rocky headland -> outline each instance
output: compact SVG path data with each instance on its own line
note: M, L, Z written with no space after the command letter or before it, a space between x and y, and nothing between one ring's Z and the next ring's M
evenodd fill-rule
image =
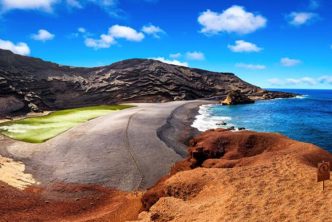
M225 105L229 105L246 104L250 104L255 102L255 101L251 99L240 91L238 90L234 91L230 91L225 100L221 101L221 104Z
M295 94L267 91L246 82L231 73L220 73L203 70L172 65L149 59L132 59L119 62L106 66L90 68L73 67L60 65L35 58L17 55L5 50L0 50L0 116L7 116L34 111L53 110L103 104L112 104L124 102L164 102L178 100L208 99L223 100L230 91L238 90L243 94L255 100L260 99L285 98L292 97Z

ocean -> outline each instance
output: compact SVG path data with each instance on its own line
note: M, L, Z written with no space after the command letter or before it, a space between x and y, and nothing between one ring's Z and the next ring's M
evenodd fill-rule
M278 91L297 93L302 95L295 98L287 99L278 99L262 101L258 101L254 104L230 106L223 106L219 104L215 105L204 105L200 107L199 112L192 126L201 131L218 128L227 128L233 126L237 129L244 126L247 130L252 130L260 132L277 132L285 135L293 139L314 144L331 152L332 152L332 90L302 90L278 89ZM228 124L224 126L220 124L224 122Z

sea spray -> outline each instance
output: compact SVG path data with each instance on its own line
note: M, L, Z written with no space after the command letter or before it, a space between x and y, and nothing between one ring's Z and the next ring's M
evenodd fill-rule
M203 132L210 129L225 128L229 128L227 127L235 126L229 122L230 120L231 122L232 118L228 116L215 116L211 111L214 105L201 105L198 112L199 113L195 118L194 122L193 122L192 126L202 132ZM221 124L225 123L228 125L223 125Z

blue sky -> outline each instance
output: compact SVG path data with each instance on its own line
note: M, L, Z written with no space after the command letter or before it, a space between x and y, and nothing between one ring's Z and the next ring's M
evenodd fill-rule
M72 0L0 0L0 48L8 49L19 54L27 55L62 64L76 66L99 66L130 58L154 58L162 61L215 71L226 72L233 72L248 82L267 88L309 88L332 89L332 12L332 0L281 0L277 1L255 0L194 0Z

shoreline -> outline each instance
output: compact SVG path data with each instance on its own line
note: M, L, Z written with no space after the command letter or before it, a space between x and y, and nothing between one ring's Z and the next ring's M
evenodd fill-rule
M213 104L217 101L198 100L182 103L148 105L144 104L130 112L130 122L124 121L129 125L128 137L134 157L149 155L149 151L155 150L158 144L152 144L150 150L141 150L145 147L141 144L136 151L135 146L139 145L138 141L145 142L140 138L143 134L147 140L152 140L153 134L169 152L173 152L182 157L178 159L171 169L164 173L159 181L154 183L152 187L143 192L137 191L125 192L108 188L102 184L96 185L65 183L60 185L54 184L42 184L46 190L33 186L21 192L10 190L0 182L0 189L12 195L13 203L9 204L9 212L4 212L3 216L8 219L17 214L17 208L15 204L19 205L19 200L23 198L30 204L24 208L34 210L29 216L36 218L47 218L55 205L56 211L49 218L67 219L73 217L72 213L64 214L71 208L75 209L75 220L87 215L94 219L99 217L109 221L123 221L114 216L127 214L122 218L146 221L151 221L156 215L163 219L175 217L181 219L189 218L193 220L205 218L217 209L223 210L216 214L220 217L238 218L228 209L233 209L232 205L240 202L239 206L250 205L252 200L247 198L248 187L254 190L252 194L255 198L263 198L256 193L263 192L266 201L277 196L272 195L270 191L277 194L281 193L284 201L288 202L287 196L298 190L294 189L289 192L281 186L276 185L285 183L287 187L292 187L300 182L302 196L318 184L311 178L316 172L316 162L323 157L332 159L331 155L313 145L291 140L284 136L275 134L259 133L248 131L225 133L225 140L233 139L233 143L224 143L236 152L242 151L244 156L234 159L234 157L216 158L207 159L204 165L193 169L185 168L189 164L193 163L190 159L190 147L199 151L201 146L208 150L210 145L215 143L206 139L203 134L216 134L220 131L214 130L202 133L190 126L198 113L200 105ZM144 130L151 126L144 120L148 119L152 121L151 125L156 125L155 118L159 119L158 124L162 124L144 134ZM200 137L204 143L196 146L187 142L193 137ZM154 203L149 211L140 211L146 202L153 203L156 196L160 200ZM261 148L246 157L246 146L255 147L254 144ZM238 207L238 211L249 217L240 219L248 221L250 215L245 212L246 207ZM256 181L259 177L269 189L262 189ZM269 214L257 207L257 218ZM159 163L157 159L145 169L156 168ZM101 124L112 116L92 120ZM34 198L39 198L41 204L37 206L33 203ZM189 210L198 208L205 209L199 213ZM48 213L44 215L37 211L43 208ZM88 125L83 129L89 129L94 125L89 121ZM117 117L124 116L125 113L114 115L113 121ZM86 194L86 190L93 192L93 197ZM239 143L239 149L234 148L234 142ZM165 159L158 151L152 155L160 155L160 158ZM326 196L320 195L320 201L325 200ZM279 179L280 175L285 179L280 183ZM98 151L94 150L91 155L97 155ZM298 178L294 181L293 170ZM306 173L295 171L300 168ZM305 199L310 202L311 195ZM246 189L241 188L246 182ZM213 139L220 135L212 135ZM293 167L291 172L287 166ZM174 206L169 211L168 206ZM143 164L138 162L139 168ZM225 198L225 194L232 200ZM83 152L80 146L78 151ZM287 208L281 208L286 212ZM5 206L4 200L1 205ZM63 203L72 204L67 206ZM266 145L267 140L270 145ZM164 194L165 189L168 193ZM115 205L119 204L121 208Z
M3 145L0 150L0 155L25 163L26 172L32 174L43 186L54 182L79 183L92 183L127 191L137 189L145 189L151 186L168 172L171 166L176 162L187 156L186 141L193 135L191 126L191 118L194 118L199 105L212 101L188 101L154 104L140 103L137 107L110 114L91 120L69 130L41 144L34 144L17 141L1 136L0 141ZM183 129L188 130L186 134L182 133ZM180 137L173 139L179 133ZM177 131L172 131L174 126ZM186 116L187 112L192 114Z
M202 101L189 102L179 107L172 111L167 119L165 124L158 129L156 133L160 140L164 142L167 146L172 148L178 154L183 158L186 158L188 153L187 148L189 141L192 137L196 136L201 133L200 131L195 128L191 126L197 115L201 105L205 105L212 104L216 103L217 101L200 100Z

